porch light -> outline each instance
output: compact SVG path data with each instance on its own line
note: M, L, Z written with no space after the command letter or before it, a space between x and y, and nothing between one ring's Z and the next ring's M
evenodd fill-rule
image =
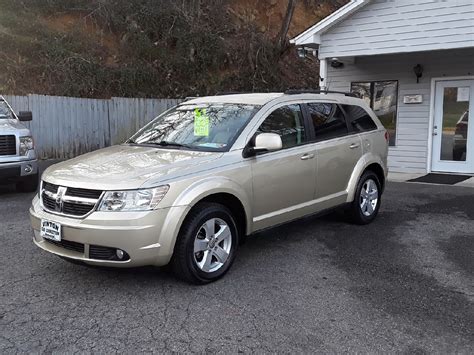
M342 68L344 67L344 63L342 62L337 58L332 58L330 63L331 67L337 69Z
M419 83L419 79L422 77L423 71L423 67L419 64L417 64L413 69L417 79L417 83Z

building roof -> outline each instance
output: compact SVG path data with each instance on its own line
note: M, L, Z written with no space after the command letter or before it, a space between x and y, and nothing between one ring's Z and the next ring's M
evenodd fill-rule
M369 3L371 0L351 0L350 2L322 20L289 41L289 42L298 46L320 44L320 34L326 31L333 26L346 18L353 13Z

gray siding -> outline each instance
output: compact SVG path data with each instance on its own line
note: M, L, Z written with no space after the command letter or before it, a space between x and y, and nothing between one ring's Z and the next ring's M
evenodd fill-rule
M356 58L353 64L346 63L343 69L334 69L329 66L328 79L329 89L334 90L349 91L351 81L399 80L399 87L396 146L389 149L389 167L392 172L404 172L421 173L426 172L427 166L429 129L430 100L431 90L431 78L436 77L465 76L474 75L474 48L470 49L426 52L414 54L405 54L387 55ZM423 94L423 104L403 104L403 96L408 94ZM418 63L424 66L424 72L419 84L416 83L416 78L413 72L413 67Z
M375 0L370 3L321 35L322 43L319 50L319 58L352 56L424 51L444 49L474 47L474 0L422 0L418 1L404 0Z

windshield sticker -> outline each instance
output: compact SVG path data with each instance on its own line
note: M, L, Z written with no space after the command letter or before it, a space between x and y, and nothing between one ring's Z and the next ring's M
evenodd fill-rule
M206 142L208 143L203 143L197 144L201 147L216 148L223 148L228 144L222 143L218 143Z
M202 109L196 108L194 111L194 136L204 137L208 137L209 135L209 124L210 126L209 118L206 113L206 109Z

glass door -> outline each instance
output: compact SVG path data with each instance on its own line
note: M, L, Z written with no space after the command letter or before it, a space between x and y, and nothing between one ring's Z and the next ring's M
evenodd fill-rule
M469 112L472 115L474 107L474 80L458 80L454 81L436 81L434 122L433 129L432 171L445 172L474 174L474 122L469 125Z

